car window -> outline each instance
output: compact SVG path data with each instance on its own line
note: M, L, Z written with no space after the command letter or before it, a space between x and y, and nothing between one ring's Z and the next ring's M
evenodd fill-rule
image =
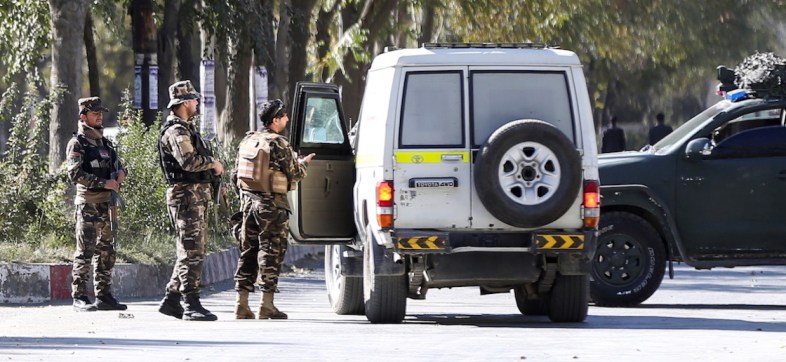
M709 119L714 117L729 107L732 103L726 100L722 100L694 117L673 131L651 147L650 152L657 153L662 150L665 151L673 145L678 143L681 139L694 132L698 127Z
M401 148L426 147L463 147L463 95L462 76L460 71L449 71L447 72L410 72L406 75L401 119L400 144Z
M726 139L713 148L711 152L711 158L742 158L765 157L779 157L786 156L786 127L777 125L746 130L738 133Z
M308 97L306 105L306 111L303 136L302 141L306 143L325 144L343 144L345 140L338 109L337 99L332 98Z
M571 140L575 140L573 116L567 78L564 72L506 72L472 71L471 78L473 144L477 147L485 143L489 136L501 126L511 121L522 119L537 119L550 123L560 130Z

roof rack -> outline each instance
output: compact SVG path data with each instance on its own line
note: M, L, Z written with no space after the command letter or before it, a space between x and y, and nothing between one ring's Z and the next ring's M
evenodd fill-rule
M443 42L438 42L436 43L423 43L422 47L427 49L442 48L514 48L537 49L551 49L560 48L557 46L551 46L546 43L534 43L530 42L514 43L465 43Z

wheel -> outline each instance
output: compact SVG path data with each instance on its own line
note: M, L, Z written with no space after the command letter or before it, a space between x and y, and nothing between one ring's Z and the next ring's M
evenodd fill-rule
M350 248L342 245L328 245L325 249L325 282L329 300L332 308L335 313L341 315L362 315L364 310L363 301L363 277L351 277L343 275L341 259L343 258L343 252Z
M660 236L650 223L636 215L624 212L608 212L601 216L599 228L600 229L596 253L592 265L591 297L597 306L616 307L625 307L638 305L650 297L657 289L661 283L665 272L666 252Z
M475 163L474 180L479 198L488 211L499 220L513 226L526 228L539 227L555 221L563 215L576 200L583 179L580 156L574 144L559 130L550 124L539 120L517 120L506 124L495 131L481 149Z
M528 299L528 295L524 287L516 287L514 290L514 294L517 307L523 315L536 316L548 315L549 309L549 300L548 296L542 295L535 299Z
M589 294L589 279L588 275L573 275L567 276L558 274L553 285L550 298L548 315L550 320L554 322L581 322L585 320L588 312Z
M407 297L407 274L398 275L379 275L375 270L375 264L392 263L392 261L384 260L382 247L377 245L375 241L371 240L364 245L364 261L363 265L364 273L363 281L365 314L370 323L400 323L405 318Z

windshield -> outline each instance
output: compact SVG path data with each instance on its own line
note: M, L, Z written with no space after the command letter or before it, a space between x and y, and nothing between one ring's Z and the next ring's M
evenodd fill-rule
M652 153L658 153L658 151L667 149L687 135L695 130L702 123L720 113L733 103L727 100L722 100L694 117L676 129L658 142L648 150Z

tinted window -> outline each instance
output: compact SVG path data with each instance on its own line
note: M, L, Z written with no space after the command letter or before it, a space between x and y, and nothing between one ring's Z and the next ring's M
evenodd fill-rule
M411 72L407 74L405 84L401 124L400 147L424 147L448 146L459 147L463 146L462 108L462 87L461 72L454 72L427 73Z
M717 145L712 151L712 158L736 158L769 157L786 156L786 127L780 126L769 126L745 130L740 132L729 137Z
M473 143L477 146L482 145L494 131L503 125L511 121L521 119L537 119L550 123L563 132L570 140L574 140L574 134L571 102L565 73L559 72L486 72L474 71L471 76L472 84Z

